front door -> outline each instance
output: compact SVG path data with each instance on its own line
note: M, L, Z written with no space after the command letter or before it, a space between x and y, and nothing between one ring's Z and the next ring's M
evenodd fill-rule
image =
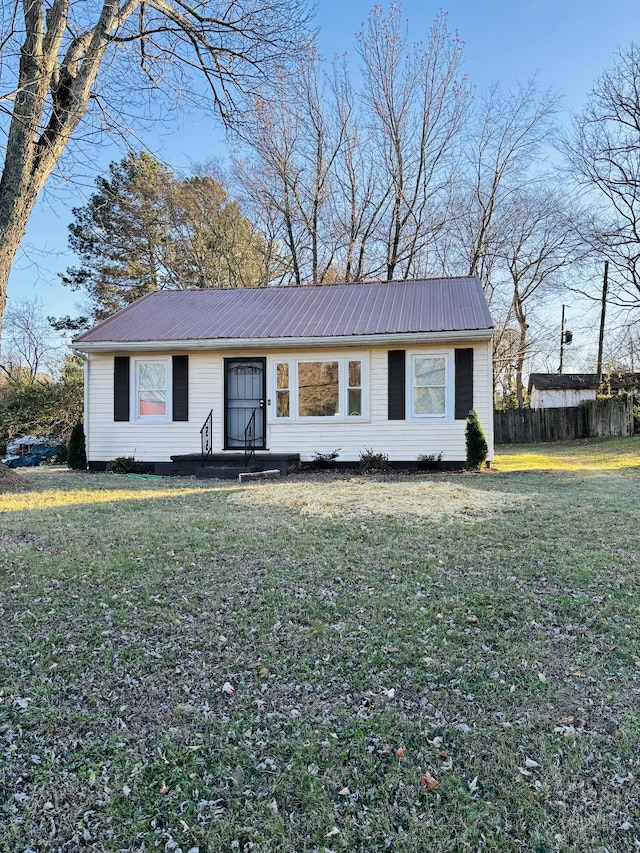
M248 445L260 449L265 449L265 358L237 358L225 360L225 449L244 448Z

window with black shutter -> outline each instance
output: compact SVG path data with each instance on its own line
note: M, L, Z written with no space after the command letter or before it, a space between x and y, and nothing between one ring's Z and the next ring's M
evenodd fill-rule
M174 355L172 359L172 417L173 421L188 421L189 417L188 408L188 355Z
M116 356L114 359L114 421L129 421L130 415L130 358L127 356Z
M466 419L470 411L474 406L473 369L474 367L473 348L461 348L455 350L455 420L462 420Z
M388 420L404 420L406 416L406 355L405 350L388 350Z

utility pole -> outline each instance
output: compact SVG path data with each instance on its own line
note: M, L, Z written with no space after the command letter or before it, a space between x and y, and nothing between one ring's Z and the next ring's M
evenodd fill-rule
M562 308L561 333L560 349L560 353L559 374L562 374L563 370L564 341L565 312L565 306L563 303Z
M599 390L602 380L602 371L603 349L605 324L608 284L608 272L609 262L605 260L604 271L604 275L602 293L601 311L598 356L597 363L596 386L596 390Z
M563 303L562 308L561 335L560 350L560 355L559 374L562 374L563 368L564 346L571 344L573 335L571 331L567 330L565 332L565 306Z

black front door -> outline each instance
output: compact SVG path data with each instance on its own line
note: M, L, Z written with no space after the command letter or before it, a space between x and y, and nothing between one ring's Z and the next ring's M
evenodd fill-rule
M225 360L225 449L242 448L248 445L260 449L265 449L265 358L238 358Z

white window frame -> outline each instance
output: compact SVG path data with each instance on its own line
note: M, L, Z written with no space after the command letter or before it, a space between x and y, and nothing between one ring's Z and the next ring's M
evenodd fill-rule
M361 423L368 420L369 394L369 356L364 353L343 354L317 353L318 354L292 357L274 357L270 373L272 386L270 416L270 423L288 423L292 422L307 423ZM298 411L299 398L298 387L298 364L303 363L316 363L319 362L338 362L339 406L340 415L329 416L299 416ZM361 363L361 411L359 415L347 415L349 383L349 364L353 360ZM277 365L287 363L289 368L289 417L277 416Z
M133 422L146 424L171 422L172 418L172 359L169 357L137 357L132 359L133 375L131 385L131 404L132 418ZM141 415L138 408L139 374L139 367L143 364L152 364L163 363L166 368L166 411L165 415Z
M410 414L410 419L417 421L443 421L452 420L454 408L454 385L453 352L449 350L439 350L437 351L412 351L407 353L410 367L408 374L408 379L406 393L406 409ZM415 412L416 360L425 359L445 359L445 409L443 413L425 414L419 414Z

